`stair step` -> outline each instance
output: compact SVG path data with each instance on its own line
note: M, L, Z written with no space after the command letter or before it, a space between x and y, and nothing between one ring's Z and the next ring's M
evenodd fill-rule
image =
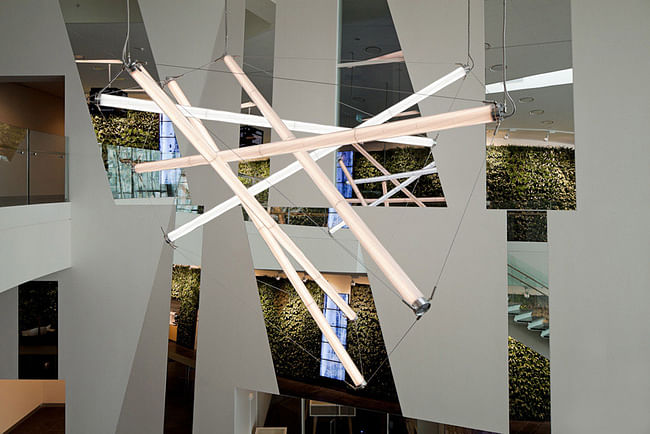
M522 322L530 322L533 320L532 311L527 311L529 312L524 312L515 316L514 321L519 323Z
M508 306L508 314L511 315L516 315L522 313L521 306L521 304L514 304Z
M544 338L548 339L550 336L550 329L546 329L542 331L540 335L541 335L542 338Z
M548 320L544 318L539 318L529 322L528 327L527 325L528 330L544 330L548 328Z

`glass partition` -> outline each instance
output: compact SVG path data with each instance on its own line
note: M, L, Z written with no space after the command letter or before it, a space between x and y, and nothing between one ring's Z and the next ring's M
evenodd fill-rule
M66 137L29 130L29 177L28 181L29 189L29 204L61 202L66 201Z
M0 206L11 206L44 203L61 202L67 200L66 175L67 171L66 154L66 141L65 137L13 126L5 123L0 123Z

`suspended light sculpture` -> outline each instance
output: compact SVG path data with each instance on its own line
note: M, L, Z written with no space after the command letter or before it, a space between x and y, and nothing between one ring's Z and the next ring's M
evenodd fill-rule
M167 84L179 105L174 103L140 64L128 64L128 70L133 78L198 151L200 155L192 157L192 165L209 164L231 189L236 196L218 206L215 217L240 203L248 213L252 221L356 386L365 387L365 380L339 340L283 250L293 256L346 315L351 321L357 317L354 312L259 203L253 196L303 168L395 288L408 306L419 316L429 310L430 303L336 188L315 161L344 145L432 131L486 123L500 119L501 111L499 104L489 104L477 108L379 125L423 99L414 95L367 121L362 128L327 133L312 137L297 139L248 78L231 56L225 55L224 62L271 126L281 137L282 141L233 150L220 150L200 120L190 115L191 106L175 80ZM280 176L260 182L248 190L230 169L227 162L266 157L292 153L297 161ZM465 75L467 70L458 68L449 75L431 85L427 91L432 94ZM170 243L184 234L177 232L173 239L169 233L164 238ZM408 185L404 182L393 189L395 193ZM147 170L145 164L136 166L137 171ZM185 233L199 226L195 224ZM315 150L308 155L307 150Z

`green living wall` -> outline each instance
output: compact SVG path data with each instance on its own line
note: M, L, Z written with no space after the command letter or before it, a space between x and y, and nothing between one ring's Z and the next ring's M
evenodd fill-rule
M99 143L120 146L159 150L159 115L155 113L127 111L125 115L118 115L114 114L104 115L101 114L92 116L93 125Z
M190 348L194 348L194 343L196 331L196 325L199 302L200 274L201 268L177 265L174 265L172 271L172 279L171 298L179 301L180 305L177 322L178 326L177 333L177 344Z
M320 351L321 333L288 280L284 279L260 278L258 284L261 304L264 316L275 369L278 376L325 387L344 389L348 392L387 401L396 402L397 396L390 367L388 361L381 365L386 358L386 351L370 287L366 285L353 286L349 304L358 314L358 319L348 325L347 340L347 350L367 378L379 368L376 374L365 389L355 390L348 387L342 382L320 376ZM314 282L308 281L306 285L321 309L323 308L323 293Z
M549 360L509 336L509 384L510 418L514 420L537 421L550 421L550 364Z

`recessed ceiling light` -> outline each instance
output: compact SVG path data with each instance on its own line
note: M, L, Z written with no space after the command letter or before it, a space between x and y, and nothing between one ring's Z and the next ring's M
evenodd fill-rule
M492 65L489 69L493 72L498 72L503 71L503 64L494 64L496 65ZM507 70L507 65L506 68Z
M375 55L381 53L381 48L376 46L369 46L364 49L364 50L366 53Z
M517 100L521 103L529 103L534 101L534 98L532 97L522 97Z
M490 49L492 47L490 43L489 42L485 42L485 49Z
M540 122L545 125L550 125L554 123L554 121L552 120L545 120Z
M544 114L544 110L542 109L536 109L529 111L529 113L531 116L535 116Z

